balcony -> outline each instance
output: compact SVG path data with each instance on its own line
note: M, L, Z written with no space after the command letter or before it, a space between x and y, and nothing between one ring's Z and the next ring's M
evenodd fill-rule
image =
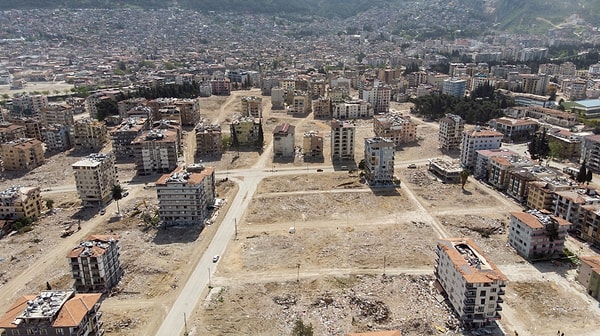
M499 305L497 305L495 310L498 311L502 311L502 307Z
M468 298L472 298L476 296L476 291L467 291L465 294L466 297Z
M474 313L474 309L475 310L474 306L466 307L463 308L463 312L467 314L470 314Z
M500 289L497 294L499 295L497 296L500 296L505 295L505 291L501 289Z
M475 300L473 299L466 299L463 301L466 306L474 306L475 304Z

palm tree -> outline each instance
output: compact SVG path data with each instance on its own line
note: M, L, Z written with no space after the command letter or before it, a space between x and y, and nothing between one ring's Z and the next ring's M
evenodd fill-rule
M119 204L118 201L123 198L123 188L119 185L121 184L115 184L112 188L112 199L116 201L117 209L117 214L120 214Z

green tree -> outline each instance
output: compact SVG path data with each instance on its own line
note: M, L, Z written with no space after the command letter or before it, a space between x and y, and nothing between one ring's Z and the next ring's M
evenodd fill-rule
M116 201L117 209L117 213L120 213L120 210L118 201L122 199L123 197L123 188L119 185L121 184L115 184L112 188L111 193L112 191L112 199Z
M546 159L550 153L550 149L545 129L540 133L536 133L529 144L528 149L532 160L539 160Z
M363 159L359 161L358 165L358 169L364 171L366 166L366 164L365 159Z
M51 199L46 199L45 202L46 208L50 210L53 209L53 204L54 206L55 201Z
M239 152L239 149L240 145L239 141L235 127L235 124L233 124L231 128L231 143L233 147L235 147L238 152Z
M223 151L227 151L231 144L230 142L231 140L231 136L229 135L223 134L221 139L222 147Z
M261 150L263 150L262 149L264 145L264 135L262 125L262 120L259 125L257 138L256 143L256 147Z
M554 220L556 219L551 218L551 221L545 227L546 234L549 239L550 243L558 239L559 237L559 226L558 221Z
M114 115L118 115L118 105L116 101L111 99L103 99L96 105L97 109L97 118L99 121L103 121L107 116Z
M299 317L294 323L294 327L292 331L292 336L313 336L314 334L312 324L310 324L306 325Z
M593 174L591 170L589 168L586 173L586 182L589 186L589 184L593 179Z
M586 162L584 161L580 167L579 171L576 177L576 181L579 183L581 183L586 182L587 178L587 173Z
M460 174L461 183L461 187L464 191L464 188L469 176L470 176L470 171L466 168L462 170Z
M561 142L557 141L550 141L549 144L549 157L552 158L562 158L562 154L565 148L565 147Z

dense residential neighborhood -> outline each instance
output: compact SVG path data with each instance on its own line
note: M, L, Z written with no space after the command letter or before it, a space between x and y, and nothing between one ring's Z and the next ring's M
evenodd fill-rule
M539 16L536 21L544 32L501 30L467 1L422 3L409 1L404 4L370 5L356 15L327 17L294 13L285 15L195 10L182 8L43 9L8 9L0 11L0 246L1 335L314 335L555 335L594 335L600 328L600 178L600 29L590 18L574 14L554 23Z

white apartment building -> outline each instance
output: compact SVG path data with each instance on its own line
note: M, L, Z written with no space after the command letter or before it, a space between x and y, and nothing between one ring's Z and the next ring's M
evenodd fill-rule
M531 210L520 212L510 212L510 219L508 243L523 257L533 259L562 256L562 253L567 232L571 224L567 221L561 218L554 216L549 213L536 210Z
M454 78L449 78L444 80L442 86L442 93L456 97L463 97L465 94L467 85L466 80Z
M84 241L70 251L67 256L71 270L72 276L75 281L74 286L77 292L105 292L116 285L120 279L123 273L120 260L119 235L91 235Z
M159 204L159 216L161 221L164 226L184 225L203 225L209 213L209 207L213 205L216 197L215 186L214 168L204 168L199 172L191 172L178 168L171 173L162 175L156 182L156 187Z
M439 147L444 150L452 150L459 149L463 135L465 122L460 116L453 114L448 114L439 121L439 131L438 135Z
M508 279L488 258L471 238L452 238L440 240L437 246L437 261L435 269L435 276L448 298L456 314L463 323L470 326L479 327L487 324L500 318L499 313L502 309L500 305L503 301L504 289Z
M354 160L354 147L355 129L355 125L351 123L337 120L332 120L331 125L331 149L332 161L345 160Z
M104 206L112 200L112 187L117 184L115 162L115 157L111 154L97 154L91 154L84 159L77 162L72 165L74 173L77 191L84 206Z
M351 119L371 117L373 116L373 110L370 105L365 101L360 99L356 99L358 100L346 101L332 104L332 109L331 114L333 119Z
M387 138L377 137L372 138L366 138L364 148L365 170L365 177L370 186L385 185L392 185L394 177L394 163L395 145L393 141Z
M497 149L501 147L501 143L503 138L503 134L492 130L482 129L478 126L472 131L467 131L463 132L461 154L460 159L461 163L465 168L472 169L475 165L477 157L476 156L478 150L489 149Z
M273 134L273 153L275 158L280 157L294 157L295 153L295 126L291 125L287 123L283 123L275 128Z

